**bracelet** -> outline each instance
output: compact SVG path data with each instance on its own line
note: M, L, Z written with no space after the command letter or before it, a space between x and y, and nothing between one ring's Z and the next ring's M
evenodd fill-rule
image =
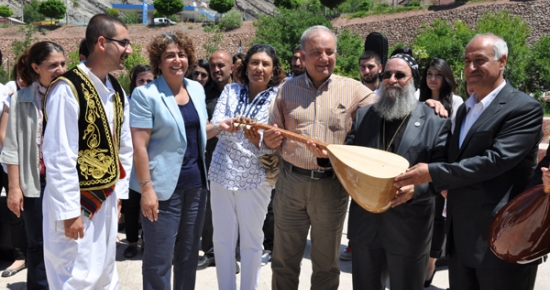
M216 130L217 132L221 132L221 130L219 128L219 124L214 124L214 128L213 126L214 130Z
M137 183L140 185L138 186L142 186L152 181L150 180L144 180Z

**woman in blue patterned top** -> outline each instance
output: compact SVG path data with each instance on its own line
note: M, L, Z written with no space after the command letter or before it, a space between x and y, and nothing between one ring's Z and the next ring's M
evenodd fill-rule
M235 133L221 132L218 136L219 140L215 149L209 173L211 188L211 201L213 216L214 233L213 237L216 256L216 267L219 289L236 289L235 249L238 237L240 237L241 273L241 289L256 289L258 284L261 262L263 235L262 227L273 186L266 181L265 171L258 158L273 151L261 146L262 133L255 129L244 129ZM239 74L244 84L230 84L226 86L219 99L211 122L215 124L224 120L238 116L253 118L259 123L267 123L271 104L285 75L273 47L266 45L253 45L243 61Z

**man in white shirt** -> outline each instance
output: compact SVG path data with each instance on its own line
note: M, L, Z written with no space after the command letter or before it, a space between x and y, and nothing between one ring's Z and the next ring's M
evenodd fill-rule
M127 28L119 19L103 14L98 14L91 19L86 30L86 38L90 52L88 59L53 81L45 100L43 153L47 180L43 201L44 257L50 289L118 289L119 282L115 264L117 223L117 198L128 198L128 178L132 164L133 151L129 127L129 115L127 99L119 83L108 72L123 69L125 60L132 51Z
M469 87L475 91L466 102L457 111L455 131L448 143L448 163L420 163L410 169L404 174L396 178L395 186L400 187L405 185L432 182L437 191L448 190L447 199L447 237L449 261L449 279L451 289L477 289L528 290L533 289L539 261L527 264L510 264L496 257L489 248L489 227L497 212L526 188L537 162L538 145L542 136L542 107L538 101L515 89L503 79L503 75L508 53L506 42L501 38L492 34L482 34L474 37L467 46L465 52L465 75Z

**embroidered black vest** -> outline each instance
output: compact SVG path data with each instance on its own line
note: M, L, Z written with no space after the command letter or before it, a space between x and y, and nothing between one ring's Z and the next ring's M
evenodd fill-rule
M86 73L77 67L75 67L56 79L51 83L50 88L59 81L64 81L69 85L80 106L78 122L79 134L79 145L76 169L77 169L81 194L81 205L84 212L90 218L100 208L102 203L112 192L117 181L126 174L120 164L118 152L120 147L121 126L124 120L124 93L118 81L112 76L108 75L110 81L115 91L113 98L114 112L114 135L112 135L102 101L93 83ZM47 125L48 114L44 110L44 129ZM46 103L49 96L49 90L44 99L44 108L46 108Z

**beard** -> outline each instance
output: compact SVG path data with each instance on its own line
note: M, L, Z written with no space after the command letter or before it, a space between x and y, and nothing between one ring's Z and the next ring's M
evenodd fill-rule
M397 83L392 86L402 88L399 90L394 89L387 91L382 83L379 88L379 93L380 97L379 101L374 104L374 108L384 119L389 121L403 119L414 110L418 103L418 101L415 96L415 88L413 82L410 82L403 88Z
M376 74L372 76L367 75L363 75L362 78L363 82L366 83L375 83L378 79L378 74Z

